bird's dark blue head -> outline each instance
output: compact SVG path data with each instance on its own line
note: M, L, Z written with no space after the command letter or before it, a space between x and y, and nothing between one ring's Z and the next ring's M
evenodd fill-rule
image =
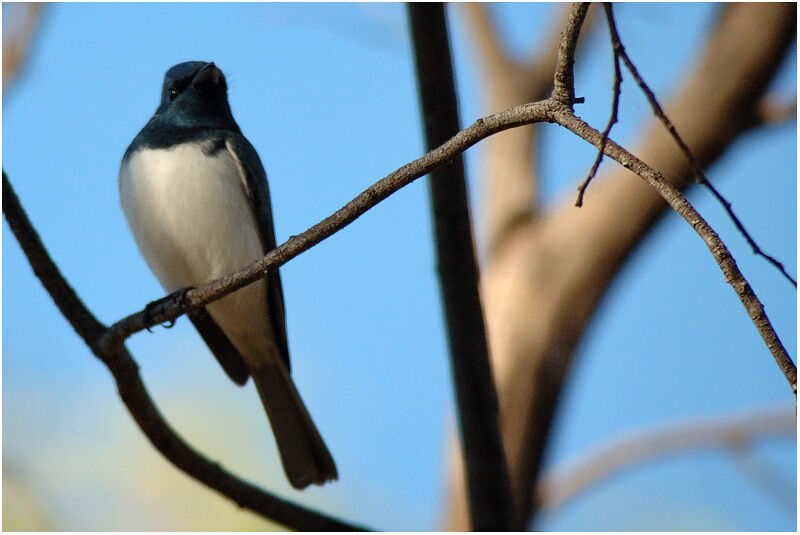
M195 128L200 127L233 129L238 130L228 103L226 79L220 69L212 62L191 61L175 65L166 72L161 93L161 101L154 118L163 123L167 123L172 126Z

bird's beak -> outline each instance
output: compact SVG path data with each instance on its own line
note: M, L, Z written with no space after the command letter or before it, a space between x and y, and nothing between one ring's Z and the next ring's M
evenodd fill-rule
M220 70L213 62L209 62L198 71L192 81L192 85L195 86L201 85L207 83L211 83L214 85L218 85L220 81L222 74Z

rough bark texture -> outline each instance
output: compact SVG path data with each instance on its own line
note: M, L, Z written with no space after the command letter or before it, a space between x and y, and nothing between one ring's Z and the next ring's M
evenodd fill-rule
M575 209L573 192L545 215L533 210L535 181L531 181L535 158L530 146L531 132L522 135L519 130L494 137L488 144L485 178L489 254L484 271L483 292L491 352L500 402L502 430L516 505L529 520L535 513L533 494L559 398L577 343L612 278L668 206L650 186L617 166L602 174L592 184L583 208ZM743 4L724 7L689 73L664 109L701 165L708 166L743 132L757 124L755 112L795 33L795 4ZM657 119L650 122L632 152L659 171L680 189L685 189L693 178L691 167ZM445 525L447 529L464 530L463 477L452 462ZM487 87L491 107L513 91L499 88L505 77L493 76ZM492 54L482 54L486 73L502 68ZM485 37L475 39L482 48Z

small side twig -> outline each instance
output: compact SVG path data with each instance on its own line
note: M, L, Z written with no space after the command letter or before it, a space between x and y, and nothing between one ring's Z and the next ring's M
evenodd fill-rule
M764 258L771 264L797 289L797 282L787 271L782 263L772 256L764 252L748 232L739 218L734 212L731 204L713 185L707 178L689 148L682 139L673 124L666 115L657 100L653 92L643 79L622 45L615 23L611 3L604 4L611 34L615 49L615 55L619 55L648 99L654 114L663 124L686 157L694 173L696 182L706 187L723 207L734 224L752 248L753 253Z
M619 41L612 38L614 69L612 108L611 114L608 122L602 133L602 148L599 150L595 160L587 176L578 187L578 195L575 204L576 207L581 207L583 203L583 198L586 190L590 182L595 176L602 161L606 142L610 133L611 129L618 119L618 112L622 78L620 64L620 46ZM609 20L611 7L609 3L604 3L605 12L610 25L613 23Z

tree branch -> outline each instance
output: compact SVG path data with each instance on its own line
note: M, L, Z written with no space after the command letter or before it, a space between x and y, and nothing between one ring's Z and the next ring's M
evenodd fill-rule
M787 121L796 119L797 115L797 102L796 98L790 100L777 95L766 95L756 105L753 122L758 125L775 125L783 123Z
M85 306L61 274L49 255L23 209L15 192L3 170L3 185L2 208L5 217L35 273L63 315L93 352L108 368L115 380L120 396L134 420L156 449L178 469L235 502L239 506L250 510L263 517L300 531L364 531L361 527L355 526L277 497L231 474L215 462L210 461L192 448L165 421L150 397L143 383L136 363L124 347L116 346L111 350L105 349L95 343L106 329Z
M710 448L740 448L743 444L778 436L793 436L796 432L796 419L794 407L783 407L778 409L741 412L721 418L716 416L676 422L652 428L630 431L595 446L560 465L550 469L542 476L536 490L537 503L544 509L551 511L557 509L597 484L622 471L655 458L676 454L691 450Z
M726 281L733 288L776 362L789 383L796 397L797 391L797 370L766 315L763 306L738 268L732 256L717 234L700 215L678 189L665 180L663 176L610 139L604 143L602 134L574 115L570 108L563 108L555 113L557 123L588 141L617 161L625 168L634 172L656 190L659 194L679 215L685 219L706 244L723 273Z
M493 109L509 107L513 105L543 99L552 88L552 78L558 56L558 50L561 42L560 29L567 25L570 11L566 3L550 26L553 34L546 37L543 44L536 43L532 57L528 61L522 62L517 61L506 52L498 36L498 30L489 10L489 5L482 3L464 3L459 5L465 14L478 55L489 85ZM591 16L587 16L585 24L590 23Z
M488 82L493 83L497 82L512 74L516 74L520 67L506 53L499 39L497 28L489 11L489 6L484 3L470 3L458 4L465 14L471 30L472 37L475 42L477 52L481 61L481 65L486 73Z
M479 293L479 277L474 248L462 154L458 154L450 163L435 170L428 181L434 220L438 271L445 313L452 370L457 398L457 405L469 494L471 524L474 531L505 531L521 528L516 524L506 462L498 422L498 403L489 360L482 308ZM414 48L415 62L428 151L440 145L459 130L459 118L444 7L441 3L407 3Z
M733 444L729 451L733 461L733 466L755 487L768 497L782 506L792 517L796 517L797 500L796 481L796 473L787 474L779 468L774 466L756 452L751 443L742 443L737 446ZM796 424L791 433L796 439Z

